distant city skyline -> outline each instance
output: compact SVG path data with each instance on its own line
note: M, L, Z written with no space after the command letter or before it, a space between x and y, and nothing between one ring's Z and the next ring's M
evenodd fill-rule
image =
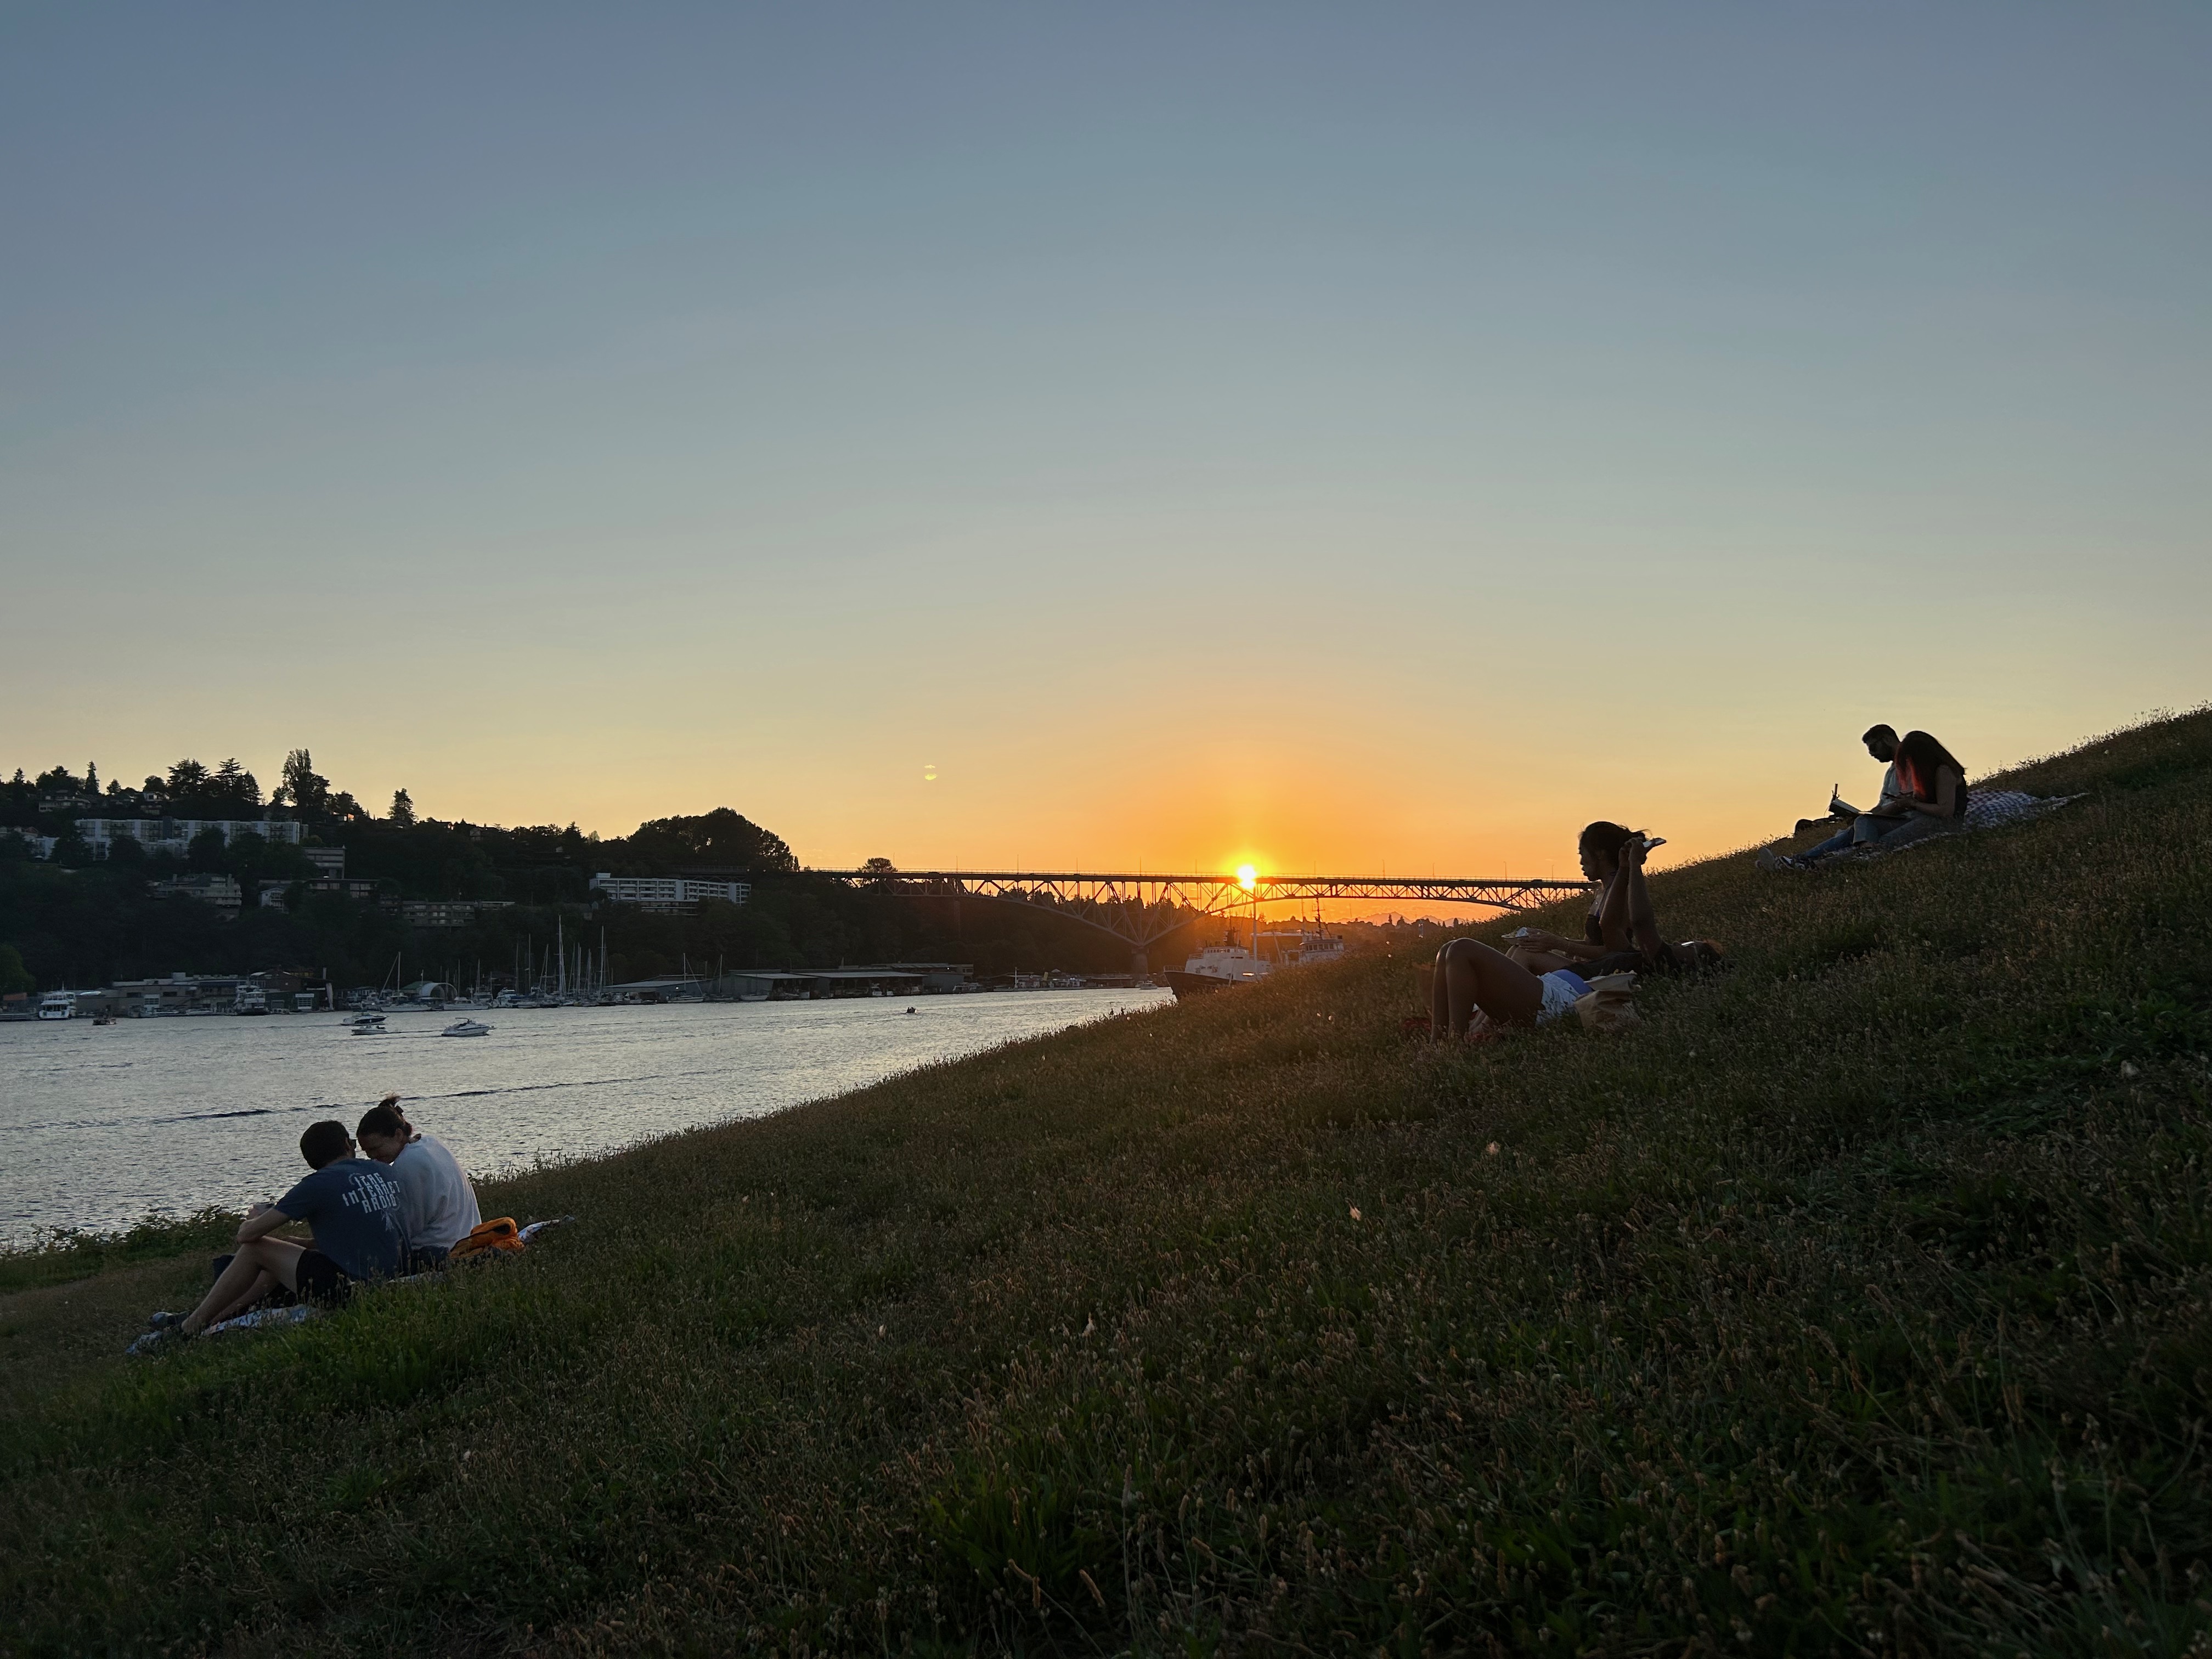
M818 866L1117 867L1571 873L1575 828L1603 815L1665 833L1677 859L1753 844L1873 778L1856 735L1874 720L1935 730L1976 774L2212 694L2203 641L2211 600L2212 265L2212 13L2175 4L2097 14L1978 5L1773 10L1677 8L893 8L40 9L0 19L0 198L11 246L0 295L0 569L8 771L95 762L118 780L235 753L270 787L289 748L378 811L404 786L423 816L628 833L643 818L732 805Z

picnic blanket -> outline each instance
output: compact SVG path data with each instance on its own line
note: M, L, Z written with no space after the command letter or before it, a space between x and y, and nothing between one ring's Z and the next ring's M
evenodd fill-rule
M220 1334L276 1327L295 1327L322 1315L325 1310L310 1304L296 1303L285 1305L258 1307L232 1319L207 1326L199 1334L199 1340ZM174 1344L173 1330L167 1327L144 1333L128 1345L125 1354L143 1356ZM520 1229L513 1242L514 1250L521 1250L546 1229L575 1219L573 1216L540 1219ZM421 1283L436 1277L434 1271L361 1284L357 1288L371 1291L399 1285ZM459 1261L490 1259L507 1252L487 1250Z
M1805 864L1800 857L1777 860L1782 866L1798 869L1823 867L1846 863L1861 863L1942 842L1949 836L2020 823L2045 815L2081 798L2080 794L2041 798L2017 791L1970 792L1966 812L1959 824L1940 835L1927 836L1896 846L1885 846L1878 842L1863 844L1826 854L1812 865Z

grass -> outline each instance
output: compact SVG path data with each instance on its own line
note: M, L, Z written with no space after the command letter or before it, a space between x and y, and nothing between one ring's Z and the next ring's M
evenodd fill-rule
M204 1275L204 1252L13 1265L0 1305L0 1650L9 1653L1438 1652L2177 1653L2212 1644L2212 1503L2203 1433L2211 1380L2212 717L2199 713L2102 738L2008 781L2088 798L2045 820L1814 877L1759 876L1741 857L1667 872L1654 885L1669 928L1728 941L1739 965L1717 982L1648 988L1636 1031L1605 1039L1569 1024L1455 1054L1405 1042L1415 963L1379 955L976 1057L775 1119L684 1136L488 1192L488 1212L580 1216L525 1258L381 1295L319 1324L134 1364L112 1357L145 1310Z

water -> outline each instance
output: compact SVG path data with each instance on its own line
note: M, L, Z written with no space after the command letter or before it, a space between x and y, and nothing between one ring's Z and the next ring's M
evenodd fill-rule
M306 1171L296 1142L308 1122L332 1116L351 1126L384 1093L400 1092L411 1121L445 1141L471 1173L484 1176L546 1159L592 1155L689 1127L758 1116L865 1085L902 1071L1170 1000L1164 991L1089 990L775 1003L498 1011L480 1015L494 1030L480 1039L435 1036L460 1013L392 1013L383 1036L354 1036L335 1014L125 1020L106 1028L84 1021L0 1024L0 1243L21 1244L47 1228L118 1229L155 1212L178 1214L277 1196Z

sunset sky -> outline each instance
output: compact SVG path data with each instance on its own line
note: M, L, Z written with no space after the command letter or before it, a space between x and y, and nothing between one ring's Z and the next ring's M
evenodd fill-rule
M185 754L275 774L288 748L380 807L402 785L426 814L626 832L642 817L732 805L785 836L807 863L965 866L1571 873L1574 828L1597 815L1650 825L1680 858L1748 845L1875 777L1855 737L1875 720L1932 729L1977 773L2212 694L2212 9L2186 6L12 6L0 20L0 768L84 764L131 782Z

